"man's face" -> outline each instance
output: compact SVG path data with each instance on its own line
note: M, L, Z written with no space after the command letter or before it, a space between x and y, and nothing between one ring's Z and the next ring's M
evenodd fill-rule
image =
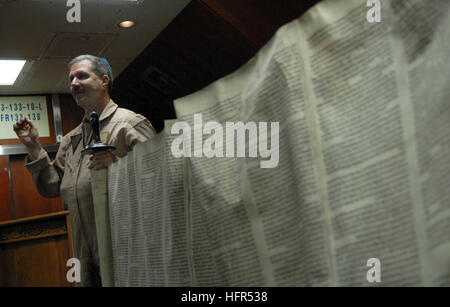
M91 61L87 60L83 60L73 64L70 70L69 77L71 84L71 91L74 98L78 105L84 109L91 111L97 104L101 103L103 95L105 94L105 89L103 80L92 71L92 65Z

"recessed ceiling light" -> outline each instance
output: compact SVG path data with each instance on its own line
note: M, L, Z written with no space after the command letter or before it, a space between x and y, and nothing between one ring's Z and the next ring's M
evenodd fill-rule
M124 28L130 28L134 26L135 24L135 22L131 21L122 21L124 22L120 22L118 25L119 27Z
M24 65L26 61L24 60L0 60L0 85L12 85L14 84Z

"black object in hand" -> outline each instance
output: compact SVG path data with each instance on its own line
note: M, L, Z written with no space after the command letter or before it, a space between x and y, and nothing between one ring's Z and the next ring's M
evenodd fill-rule
M92 129L94 137L94 143L85 147L82 151L82 153L87 152L91 154L102 151L106 151L110 150L112 151L116 149L114 146L103 144L100 139L100 125L99 116L95 113L97 112L92 112L90 115L90 122Z
M99 120L99 116L95 113L97 112L92 112L90 115L90 122L94 136L94 143L101 143L100 137Z

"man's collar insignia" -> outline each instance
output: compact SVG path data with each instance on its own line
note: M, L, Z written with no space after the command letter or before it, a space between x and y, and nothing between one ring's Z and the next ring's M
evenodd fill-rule
M77 147L81 140L82 136L83 135L79 134L77 135L71 136L71 140L73 153L75 153Z

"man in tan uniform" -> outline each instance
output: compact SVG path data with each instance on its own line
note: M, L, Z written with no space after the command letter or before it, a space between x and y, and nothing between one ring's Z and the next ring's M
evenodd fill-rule
M85 113L84 119L80 125L63 137L58 151L55 160L51 161L48 155L39 142L37 130L29 119L26 118L15 123L14 129L19 138L28 150L29 154L26 158L26 166L31 173L35 184L40 194L46 197L56 197L61 195L65 206L70 212L74 257L79 259L81 264L81 286L101 286L99 271L98 253L92 194L90 182L90 169L101 169L107 167L131 150L136 143L145 141L156 134L150 122L144 117L131 111L118 107L110 98L110 93L112 81L112 71L107 61L90 55L84 55L75 58L69 64L70 70L71 92L78 105L84 109ZM103 143L115 146L116 151L98 153L93 156L89 154L82 154L81 150L87 145L92 143L94 139L91 127L88 119L92 110L99 114L100 124L100 136Z

